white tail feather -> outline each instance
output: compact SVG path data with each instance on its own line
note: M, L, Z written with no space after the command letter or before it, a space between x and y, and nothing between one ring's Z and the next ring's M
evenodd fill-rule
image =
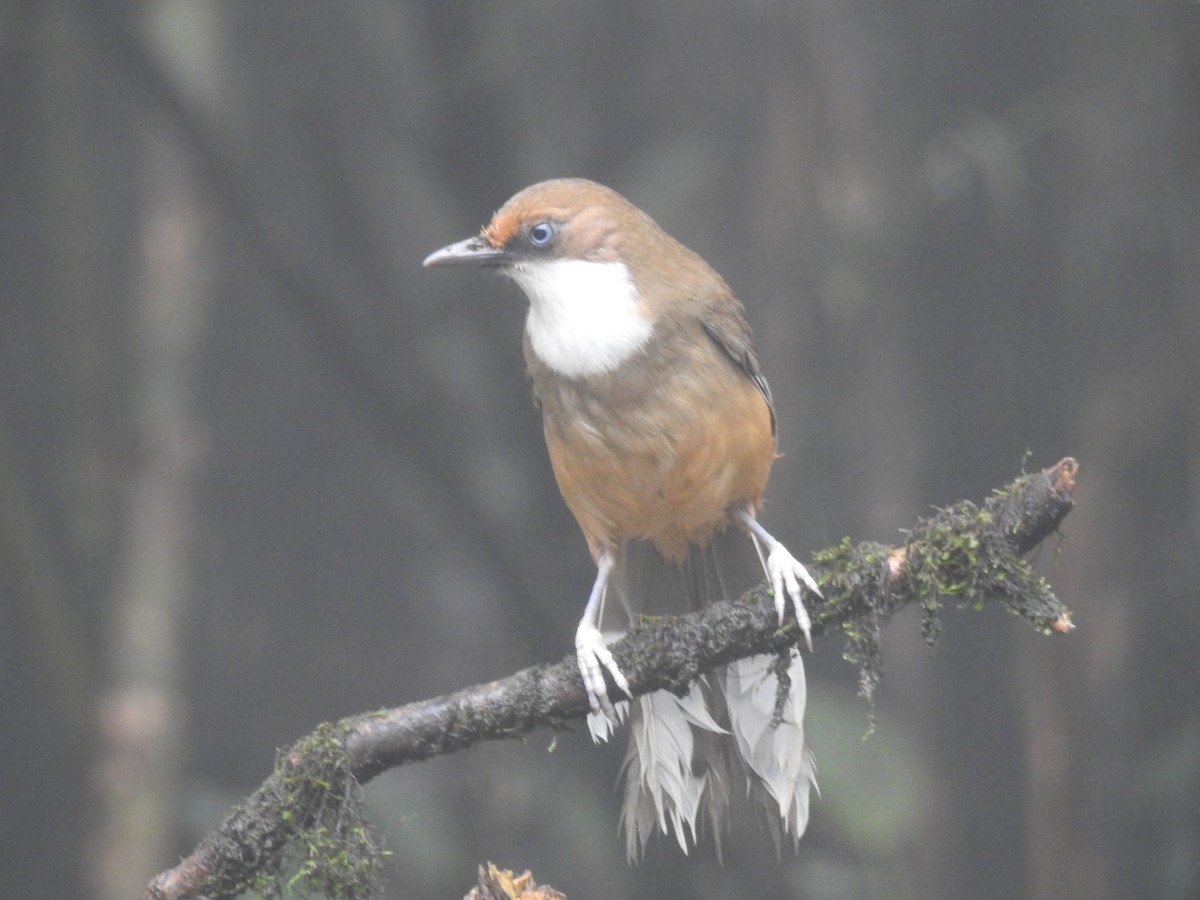
M707 775L694 773L695 728L715 733L727 733L709 714L701 683L692 683L688 694L682 698L661 690L637 699L638 708L631 721L631 740L625 763L625 793L621 824L626 833L627 853L631 861L636 860L655 827L662 833L673 833L685 854L696 839L696 824L708 781Z
M793 651L788 669L791 683L778 727L773 726L778 680L771 670L777 656L761 656L732 663L694 684L683 699L662 691L634 700L630 712L631 738L623 770L624 784L621 822L630 861L636 862L654 832L672 833L685 853L697 839L697 829L711 832L720 859L722 831L728 827L729 798L744 789L753 806L766 814L766 824L778 845L781 827L797 844L808 822L810 790L815 785L813 757L804 743L803 716L807 699L802 659ZM635 541L626 547L614 577L615 588L630 616L670 614L741 594L763 581L766 563L745 534L731 530L717 535L706 548L693 547L683 568L662 558L650 545ZM603 717L596 725L608 733L614 723Z
M783 707L781 721L774 725L778 680L772 670L775 656L758 656L736 661L727 667L726 696L732 729L741 756L777 805L784 829L797 843L808 822L810 790L816 784L814 758L804 742L803 717L806 701L806 686L803 664L797 651L793 650L788 672L792 685ZM752 792L752 779L748 784L748 792Z
M589 732L595 743L604 743L625 720L629 711L629 700L612 702L612 716L602 711L592 711L588 713L586 721Z

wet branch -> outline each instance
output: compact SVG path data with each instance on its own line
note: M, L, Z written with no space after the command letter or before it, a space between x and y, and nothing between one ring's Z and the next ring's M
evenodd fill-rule
M576 728L589 710L573 654L557 663L533 666L503 679L397 708L353 716L319 729L282 754L271 777L177 866L157 876L146 889L146 898L231 897L276 879L285 868L298 865L312 871L310 886L341 891L334 896L372 897L380 863L358 803L360 786L389 768L501 738L518 738L536 728ZM1052 468L1022 476L980 505L963 501L918 521L900 546L848 541L814 555L810 570L820 581L825 599L808 598L814 638L841 633L849 657L860 666L860 690L869 700L881 675L880 633L882 625L901 607L920 604L926 640L936 640L944 601L972 606L997 601L1048 634L1072 629L1069 613L1024 557L1057 529L1072 507L1077 461L1066 457ZM795 646L799 632L793 619L780 628L772 599L762 586L740 600L717 603L690 615L656 621L611 646L636 695L663 688L681 690L698 674L738 658Z

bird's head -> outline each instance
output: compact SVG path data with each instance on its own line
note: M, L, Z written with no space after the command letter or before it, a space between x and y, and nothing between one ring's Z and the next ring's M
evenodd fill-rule
M514 195L496 213L480 234L435 251L424 260L426 266L476 266L501 269L518 283L531 302L526 328L534 353L553 370L571 378L608 373L646 348L656 323L669 310L714 290L728 290L704 261L666 234L650 217L613 190L586 179L559 179L538 183Z

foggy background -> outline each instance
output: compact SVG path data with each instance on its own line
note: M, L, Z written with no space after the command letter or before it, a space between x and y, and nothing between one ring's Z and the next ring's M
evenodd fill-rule
M723 869L707 846L687 857L660 839L639 868L626 867L614 789L625 744L543 732L387 773L364 790L386 848L388 897L462 897L483 861L524 870L574 897L1047 898L1196 897L1200 892L1200 221L1200 4L1191 1L683 2L9 2L0 7L0 851L2 897L133 897L270 773L275 752L327 719L438 695L567 654L594 573L584 544L555 489L520 358L525 301L511 283L475 272L422 270L426 253L475 232L512 192L549 176L588 176L616 188L714 265L744 301L779 409L781 448L762 521L802 556L849 536L898 543L915 517L1071 455L1082 462L1077 508L1037 561L1079 626L1071 636L1046 637L1001 610L947 611L941 645L930 655L910 614L887 627L876 734L836 639L822 640L809 662L810 730L822 788L798 856L776 857L766 833L743 827L727 843Z

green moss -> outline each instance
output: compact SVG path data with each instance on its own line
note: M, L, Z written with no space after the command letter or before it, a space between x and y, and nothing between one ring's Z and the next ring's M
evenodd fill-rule
M870 542L855 544L847 536L838 544L814 555L814 560L822 570L820 585L827 601L818 611L817 619L837 621L845 639L843 657L859 669L859 694L868 702L870 722L869 731L874 729L874 695L883 674L881 643L882 627L886 618L889 571L888 562L890 550L887 546Z
M1030 479L1037 476L1022 476L980 505L963 501L920 520L905 533L906 543L900 549L874 543L855 544L848 538L814 555L825 600L816 611L815 620L837 624L844 636L844 659L859 667L859 692L871 706L872 724L874 695L884 672L880 645L882 624L899 606L916 601L922 608L921 628L923 637L932 648L941 633L941 610L947 600L959 606L978 609L995 600L1049 634L1065 612L1044 579L1034 573L1028 561L1015 551L1032 519Z
M921 520L908 534L902 588L919 596L923 611L922 632L932 646L941 631L939 615L943 599L953 600L960 608L981 609L987 602L998 601L1012 612L1025 618L1045 632L1063 612L1045 579L1035 573L1028 561L1013 551L1013 537L1025 527L1018 500L1029 476L1023 476L1003 490L996 491L983 507L964 501Z
M278 756L274 773L242 809L233 811L229 841L237 846L220 849L222 858L238 859L256 874L242 884L214 872L213 883L222 887L225 896L247 890L263 898L322 896L331 900L362 900L381 896L380 874L385 853L378 846L364 814L360 787L352 775L344 742L347 725L327 723ZM254 824L262 820L254 811L273 812L276 824L267 831ZM257 858L247 861L246 852L253 852ZM244 818L247 827L244 831L237 826Z

